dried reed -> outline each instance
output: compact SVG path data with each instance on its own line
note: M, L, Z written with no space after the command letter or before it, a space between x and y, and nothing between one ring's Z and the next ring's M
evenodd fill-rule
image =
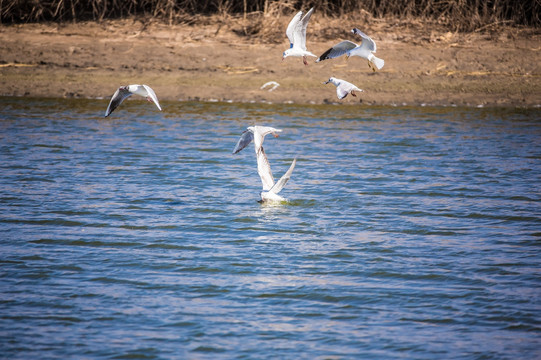
M306 9L314 5L318 12L330 17L340 17L346 14L365 12L376 18L423 19L436 21L454 31L473 31L500 24L538 28L541 23L541 1L537 0L399 0L390 1L374 0L316 0L312 1L300 0L206 0L0 0L0 22L5 23L38 22L47 21L57 22L114 19L130 17L141 17L171 24L187 22L195 23L200 16L217 15L236 18L241 17L245 24L244 29L245 35L261 35L270 32L282 16L290 17L295 9Z

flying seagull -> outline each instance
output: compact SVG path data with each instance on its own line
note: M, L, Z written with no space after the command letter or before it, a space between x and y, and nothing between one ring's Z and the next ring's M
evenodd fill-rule
M306 56L310 56L317 57L317 56L308 51L306 47L306 31L308 23L313 12L314 8L312 8L303 16L303 11L299 11L290 22L287 28L286 33L290 43L290 48L283 52L282 62L287 56L302 57L304 65L308 65L306 58Z
M262 126L250 126L242 134L233 151L233 154L238 153L253 141L257 160L258 172L262 182L261 202L275 201L274 202L286 201L286 199L278 195L290 178L296 163L296 159L295 158L286 173L275 183L271 170L269 162L262 145L265 137L268 134L278 137L277 133L283 131L280 129L276 129L272 127Z
M136 94L146 98L149 102L153 102L158 108L161 112L162 109L159 104L158 100L154 91L147 85L142 85L134 84L132 85L122 86L118 88L112 97L105 113L105 117L109 116L124 100L134 94Z
M325 84L331 83L336 86L337 90L337 96L340 100L344 99L347 95L351 93L352 96L356 97L355 91L363 92L363 90L358 88L357 86L344 80L332 77L326 81L322 83Z
M381 69L384 65L384 60L376 57L373 53L377 51L376 44L373 40L357 28L353 28L350 32L361 36L362 39L361 46L351 41L345 40L335 45L323 53L316 61L317 62L328 59L339 57L346 54L346 60L351 56L358 56L367 59L369 67L374 71Z

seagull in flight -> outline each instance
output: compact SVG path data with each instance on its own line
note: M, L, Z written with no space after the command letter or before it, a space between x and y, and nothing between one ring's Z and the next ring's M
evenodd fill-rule
M107 117L127 98L134 94L136 94L146 98L149 102L153 102L157 106L160 111L162 110L159 103L155 93L148 85L142 85L134 84L132 85L122 86L118 88L112 97L105 113L105 117Z
M250 126L243 132L234 149L233 154L238 153L253 141L257 160L258 172L262 182L263 191L261 193L261 202L275 202L288 201L278 194L284 187L290 178L296 163L296 159L295 158L286 173L276 182L274 180L268 159L262 145L266 135L271 134L275 137L278 137L278 132L282 132L282 130L266 126Z
M317 62L342 56L342 55L346 54L346 60L351 56L358 56L367 59L369 67L374 71L381 69L384 65L384 60L376 57L373 53L375 53L377 49L376 44L373 40L357 28L353 28L351 32L362 37L362 41L360 45L348 40L343 41L335 45L323 53L316 61Z
M322 83L325 84L331 83L336 86L338 99L342 100L343 99L349 94L350 94L354 97L356 97L355 91L363 92L363 90L358 88L358 87L351 83L341 79L333 78L335 77L331 77L326 81Z
M287 28L286 33L290 43L290 48L284 51L283 53L282 62L287 56L302 57L304 65L309 65L305 57L308 56L317 57L317 56L308 51L306 47L306 31L308 23L313 12L314 8L311 8L303 17L303 11L299 11L290 22Z

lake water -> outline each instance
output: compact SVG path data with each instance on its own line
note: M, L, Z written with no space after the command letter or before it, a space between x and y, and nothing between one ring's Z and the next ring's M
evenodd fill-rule
M541 110L285 105L163 102L163 113L145 101L127 101L108 118L102 118L108 100L77 100L0 98L0 357L8 359L99 358L122 359L536 359L541 358ZM230 154L244 128L258 123L284 129L279 138L266 137L265 148L276 179L282 175L296 156L298 164L282 194L289 203L270 207L258 203L261 186L252 145L237 155Z

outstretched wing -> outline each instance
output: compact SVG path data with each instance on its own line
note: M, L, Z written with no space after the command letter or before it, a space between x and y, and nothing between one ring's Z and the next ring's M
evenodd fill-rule
M361 92L364 91L353 84L344 80L340 80L340 82L338 86L337 87L337 95L339 99L342 99L346 97L352 91L357 91Z
M119 87L113 95L111 99L107 109L105 113L105 117L108 117L124 100L128 97L132 95L133 94L123 87Z
M159 103L156 95L152 88L146 85L143 85L143 86L151 100L152 100L161 112L162 109Z
M377 49L376 44L373 40L364 33L355 27L352 31L355 34L361 36L362 39L361 48L365 49L368 51L372 52L376 52Z
M348 40L345 40L335 45L323 53L316 61L317 62L328 59L339 57L345 54L350 50L356 48L358 45L355 43Z
M253 134L249 130L245 130L242 134L235 147L233 151L233 155L239 152L247 146L253 141Z
M290 179L291 175L296 163L296 158L295 158L286 173L280 178L278 182L275 183L273 187L268 191L275 194L277 194L281 191L288 181Z
M270 190L275 184L274 181L269 162L266 155L263 147L261 146L256 152L257 161L258 173L261 179L264 191Z
M343 85L345 84L341 83L337 86L337 98L341 100L345 98L349 93L348 89Z
M306 32L308 24L308 23L313 12L314 8L311 8L297 25L297 29L296 33L299 34L300 45L301 49L306 50Z
M290 44L290 48L292 47L295 42L294 34L296 25L298 24L300 20L302 15L302 11L299 11L292 19L289 24L286 30L286 34L289 40Z

